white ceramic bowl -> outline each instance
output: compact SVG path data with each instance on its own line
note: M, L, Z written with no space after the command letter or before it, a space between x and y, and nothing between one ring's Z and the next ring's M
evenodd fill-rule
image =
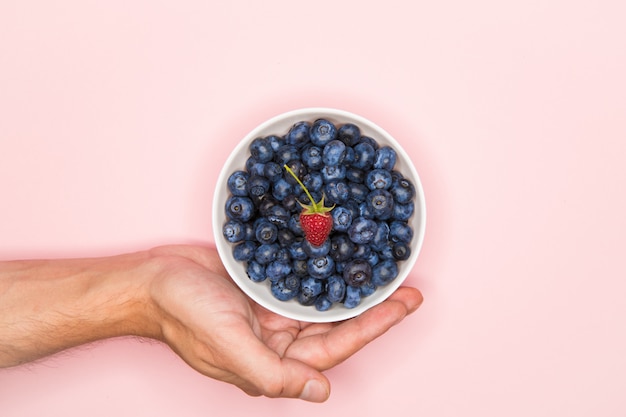
M260 305L276 313L292 319L309 322L333 322L352 318L385 300L400 286L414 266L422 245L424 237L426 215L423 189L417 172L403 148L390 134L369 120L349 112L328 108L305 108L281 114L259 125L241 140L225 162L218 179L213 202L213 227L215 240L218 252L229 274L244 293ZM336 302L328 311L317 311L314 306L302 306L297 300L279 301L271 293L269 279L259 283L251 281L247 275L244 263L235 260L232 255L233 244L229 243L222 234L223 226L226 220L225 205L230 195L227 186L227 179L233 171L245 169L245 163L249 156L249 145L255 138L275 134L281 136L287 133L290 127L297 122L305 120L312 123L319 118L324 118L336 124L353 123L359 127L362 134L372 137L382 146L389 145L396 151L397 159L395 169L411 180L415 188L415 210L409 222L415 233L411 243L411 255L409 260L398 262L398 277L387 285L378 288L374 294L363 298L357 307L349 309Z

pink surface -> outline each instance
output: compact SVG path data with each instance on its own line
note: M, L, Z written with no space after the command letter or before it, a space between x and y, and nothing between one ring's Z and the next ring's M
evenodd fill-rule
M238 1L227 2L73 1L7 1L0 2L0 255L1 259L112 254L163 243L212 241L210 206L218 171L237 141L261 121L284 111L311 106L338 107L372 119L399 140L415 162L425 188L429 217L423 250L408 282L422 289L426 301L415 315L327 374L334 386L330 400L323 405L248 397L235 388L198 375L162 345L128 339L105 341L16 369L0 370L0 414L4 417L110 415L191 416L383 415L450 416L622 416L626 414L626 310L625 295L626 167L626 32L622 23L626 10L621 1L542 1L344 2Z

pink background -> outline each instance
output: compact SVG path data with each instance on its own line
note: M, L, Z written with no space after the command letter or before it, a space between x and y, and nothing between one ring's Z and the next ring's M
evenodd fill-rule
M408 282L422 289L426 301L417 313L328 374L334 386L330 400L323 405L249 397L231 386L198 375L161 344L128 339L104 341L19 368L0 371L0 413L3 417L143 415L156 416L287 416L352 415L479 416L626 416L626 269L624 261L626 214L626 50L625 7L621 0L439 1L212 1L56 1L5 0L0 3L0 253L1 259L108 255L172 242L212 242L210 203L219 169L236 142L257 124L281 112L308 106L338 107L368 117L396 137L412 157L424 184L429 217L423 250Z

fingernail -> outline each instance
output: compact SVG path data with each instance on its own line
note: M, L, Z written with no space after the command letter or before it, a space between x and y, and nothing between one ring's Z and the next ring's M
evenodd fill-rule
M321 382L313 379L308 381L305 385L303 390L299 398L306 401L315 402L321 402L325 401L329 397L329 393L325 385Z

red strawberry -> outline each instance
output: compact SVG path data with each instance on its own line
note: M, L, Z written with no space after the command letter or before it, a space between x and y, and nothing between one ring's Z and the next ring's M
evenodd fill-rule
M300 215L300 222L306 238L310 243L316 246L322 245L328 237L332 228L333 222L330 212L334 207L324 207L324 195L319 202L315 201L307 189L301 181L289 167L285 165L285 169L293 176L305 192L312 204L306 205L299 202L303 209Z

